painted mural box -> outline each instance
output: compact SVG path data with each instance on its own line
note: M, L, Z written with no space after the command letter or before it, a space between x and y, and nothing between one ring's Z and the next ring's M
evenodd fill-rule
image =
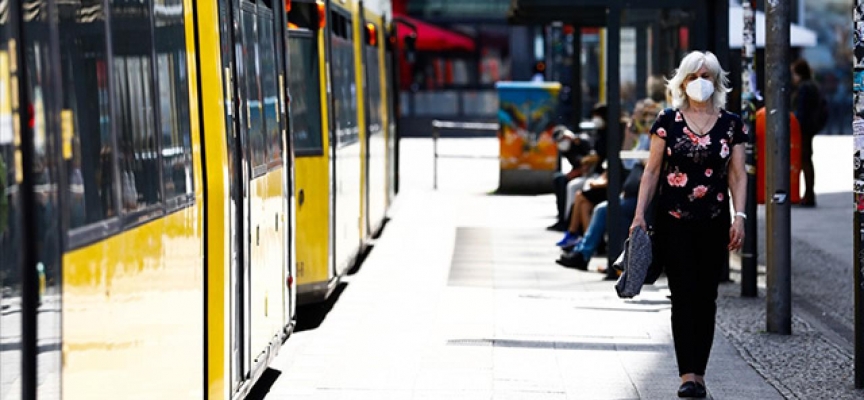
M500 177L499 192L530 192L541 193L551 191L553 174L558 170L558 160L557 149L553 136L553 131L558 104L558 97L561 85L555 82L499 82L496 86L499 98L499 107L498 116L500 128L498 134L500 149Z

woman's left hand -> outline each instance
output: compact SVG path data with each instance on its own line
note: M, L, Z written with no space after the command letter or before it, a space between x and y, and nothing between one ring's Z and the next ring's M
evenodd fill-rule
M736 217L731 225L729 233L730 237L730 242L728 246L729 251L735 251L741 249L743 245L744 235L745 237L744 228L744 218Z

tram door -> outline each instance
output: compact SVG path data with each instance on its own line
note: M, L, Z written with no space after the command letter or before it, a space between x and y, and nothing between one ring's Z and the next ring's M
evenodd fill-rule
M224 87L226 95L226 129L229 160L230 198L230 233L231 252L229 308L230 341L229 339L230 359L231 392L236 393L242 383L248 376L250 370L249 293L249 266L250 242L251 237L249 227L249 150L247 126L248 115L242 106L245 102L242 85L246 74L244 51L240 0L220 0L220 26L222 41L222 56Z
M0 18L0 289L0 307L3 311L0 315L0 333L9 342L20 343L22 339L21 296L22 290L21 279L22 265L29 246L24 246L22 217L33 212L30 204L21 201L21 186L23 175L21 160L21 144L20 97L18 93L12 93L19 80L20 59L17 47L20 43L16 39L14 15L10 18ZM20 346L2 346L0 351L0 396L5 399L21 399L21 392L11 393L15 384L21 380L21 358L22 352Z
M58 108L55 50L57 45L51 34L54 27L45 12L24 12L22 2L7 2L0 14L0 312L0 335L5 343L0 348L0 395L3 399L57 399L60 392L60 291L61 221L58 190L61 165L57 151L59 145Z

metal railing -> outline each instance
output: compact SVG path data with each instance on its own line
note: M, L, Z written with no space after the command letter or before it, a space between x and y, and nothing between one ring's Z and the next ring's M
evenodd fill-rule
M432 125L433 151L434 155L433 164L433 189L437 190L438 176L438 159L442 157L453 158L482 159L491 159L498 158L498 156L478 155L440 155L438 152L438 141L442 130L479 131L498 131L499 127L499 123L461 122L433 120Z

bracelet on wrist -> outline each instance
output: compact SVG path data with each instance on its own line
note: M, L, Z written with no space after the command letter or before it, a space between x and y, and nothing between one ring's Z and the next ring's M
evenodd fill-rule
M747 219L747 215L745 213L741 212L736 212L735 215L736 217L740 217L744 219L745 220Z

